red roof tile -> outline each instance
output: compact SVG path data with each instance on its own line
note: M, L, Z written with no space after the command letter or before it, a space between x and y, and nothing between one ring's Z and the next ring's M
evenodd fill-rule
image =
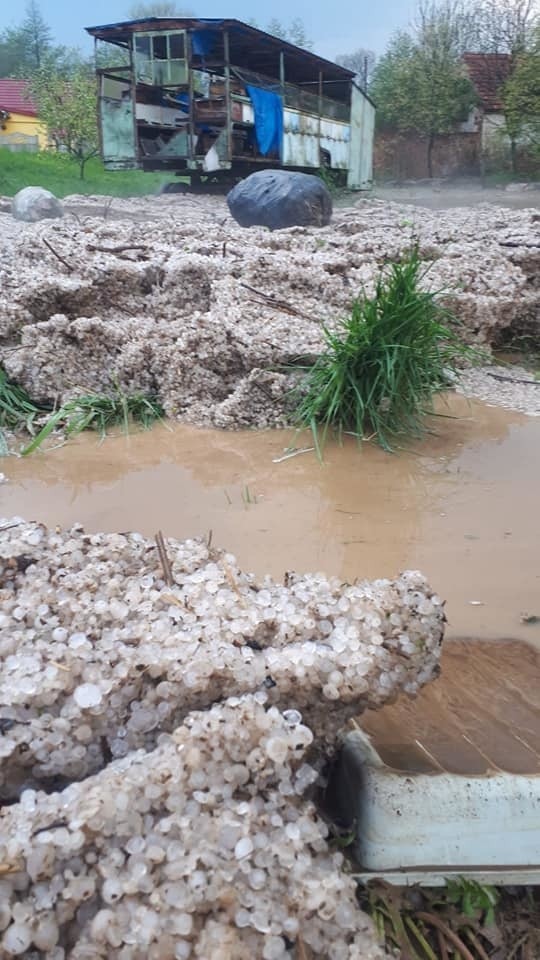
M0 79L0 109L12 113L16 113L33 117L37 116L36 106L28 96L27 92L29 84L27 80L7 79Z
M501 88L508 78L511 71L511 59L509 54L479 53L466 53L462 56L471 80L478 94L482 106L486 112L498 112L502 109L501 94Z

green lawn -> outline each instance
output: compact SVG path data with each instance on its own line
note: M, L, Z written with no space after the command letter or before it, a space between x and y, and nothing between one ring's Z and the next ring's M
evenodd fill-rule
M84 181L80 179L78 165L68 157L50 152L30 153L26 152L14 153L4 148L0 150L0 195L12 196L25 186L40 186L49 190L59 198L72 194L93 194L122 197L142 195L156 193L161 185L174 179L173 173L163 174L145 173L141 171L105 171L100 159L91 159L86 165Z

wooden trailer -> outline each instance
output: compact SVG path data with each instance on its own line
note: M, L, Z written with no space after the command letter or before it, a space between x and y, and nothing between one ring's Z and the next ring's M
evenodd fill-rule
M96 42L96 59L99 89L99 122L102 160L108 169L140 168L150 171L170 171L194 183L223 180L233 182L258 169L271 167L313 172L322 168L332 171L352 189L367 189L371 184L374 105L350 71L235 19L152 18L86 28Z

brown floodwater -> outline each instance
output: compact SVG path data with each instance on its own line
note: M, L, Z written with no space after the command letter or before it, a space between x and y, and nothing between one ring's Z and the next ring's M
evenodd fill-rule
M9 457L0 464L9 482L0 485L0 513L67 526L79 520L89 531L139 531L152 537L160 528L166 536L182 538L206 535L212 530L214 543L234 552L244 570L281 577L286 570L319 571L345 579L391 577L406 568L420 568L447 602L448 637L519 638L540 646L540 623L522 623L523 615L540 615L540 420L452 396L444 412L453 416L432 421L436 433L413 448L390 455L370 443L360 449L351 437L342 445L328 443L323 464L310 452L276 463L288 446L311 446L310 437L287 431L229 432L199 429L185 425L158 426L150 431L98 440L94 434L86 434L61 447L23 459Z

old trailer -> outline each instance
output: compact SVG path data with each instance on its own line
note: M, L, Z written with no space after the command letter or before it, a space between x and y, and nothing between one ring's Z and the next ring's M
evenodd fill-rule
M150 18L86 28L95 41L99 96L99 123L102 161L109 170L138 168L149 171L170 171L194 183L223 180L233 182L260 168L269 167L311 172L325 168L353 189L366 189L371 185L374 105L351 71L235 19Z

